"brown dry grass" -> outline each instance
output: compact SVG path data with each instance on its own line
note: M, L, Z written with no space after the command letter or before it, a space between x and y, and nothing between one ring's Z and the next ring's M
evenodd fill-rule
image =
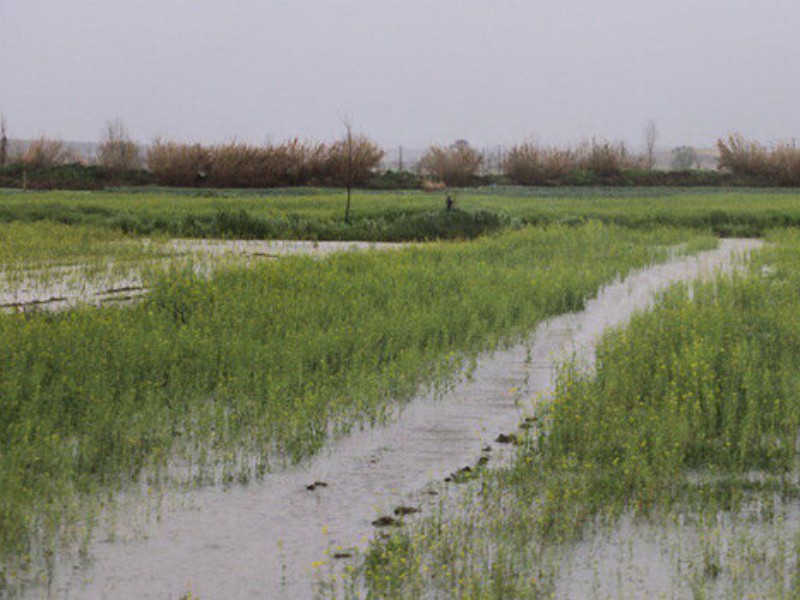
M131 140L129 133L122 120L117 119L107 123L103 138L98 146L97 157L97 163L109 170L116 172L133 171L142 167L143 163L141 151L137 144Z
M774 182L779 185L800 185L800 150L792 143L779 143L771 147L767 147L759 142L745 139L741 134L732 134L726 140L720 139L716 142L719 153L718 167L731 172L736 175L741 175L759 178Z
M579 153L573 150L539 146L533 143L525 143L511 148L503 161L503 173L514 182L523 185L544 185L555 183L563 176L579 167Z
M187 144L157 140L148 149L146 155L147 166L158 183L166 185L192 186L206 179L211 163L211 152L199 144Z
M38 139L31 142L16 156L12 160L16 162L20 162L30 169L45 169L66 164L73 162L78 162L78 158L67 146L63 141L42 136Z
M647 158L630 154L623 142L611 142L603 140L592 140L591 144L587 143L582 145L579 150L581 168L601 176L607 177L620 175L625 170L646 168Z
M478 171L484 159L481 153L464 142L458 142L449 146L434 145L430 146L421 159L418 168L422 175L443 183L448 186L464 186L472 184L478 175Z
M383 152L378 146L363 136L354 136L349 155L342 141L332 144L305 142L296 139L277 144L259 146L235 141L213 146L156 141L147 152L147 166L160 184L189 186L204 183L217 187L243 187L260 188L302 185L342 184L359 184L369 177L382 158Z

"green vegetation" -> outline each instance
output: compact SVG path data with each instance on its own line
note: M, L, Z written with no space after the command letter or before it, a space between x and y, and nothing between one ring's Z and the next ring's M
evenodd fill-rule
M67 225L52 221L34 222L18 222L0 223L0 269L7 271L11 269L27 269L48 266L99 261L105 263L115 260L139 260L157 255L157 245L141 239L137 239L113 229L99 228L86 225Z
M86 533L99 508L121 490L137 492L143 486L245 482L318 451L331 437L383 419L421 386L442 383L479 351L527 334L543 317L575 309L613 276L666 257L678 242L687 253L714 244L711 235L761 235L773 228L800 225L800 198L795 192L600 188L491 188L457 192L455 210L444 210L444 194L361 192L353 196L351 223L344 223L344 192L328 190L125 190L97 193L0 193L0 260L5 281L48 281L62 268L82 278L92 270L118 268L122 282L134 271L148 292L137 305L0 315L0 583L37 573L66 542ZM604 338L594 374L566 364L554 401L536 409L537 427L524 436L510 468L475 470L438 512L373 544L351 583L356 588L390 596L536 597L553 594L566 561L588 542L624 527L690 533L695 546L671 548L687 568L679 578L696 595L791 595L799 546L780 518L796 519L783 502L796 495L800 322L798 318L800 235L781 232L743 275L667 292L655 307ZM260 263L238 259L199 269L201 257L165 244L170 237L335 240L474 240L411 247L397 252L343 254L321 261L298 257ZM754 536L774 532L757 573L733 565L749 563ZM742 523L742 535L720 532L719 522ZM713 541L724 534L729 554L722 555Z
M613 586L617 573L630 572L618 561L645 538L664 545L646 557L668 556L667 581L673 580L672 593L681 597L797 597L800 542L792 500L798 497L800 395L800 235L794 232L773 235L775 245L762 251L744 273L668 290L653 308L634 317L629 325L604 335L592 372L571 361L564 366L553 398L535 408L536 427L525 435L510 466L481 472L476 482L440 506L440 510L390 537L374 541L359 572L361 583L375 596L406 597L534 598L558 596L559 585L567 585L561 571L596 540L615 547L614 572L602 574L621 595L636 593ZM600 558L589 556L597 570Z
M360 192L353 197L351 223L344 223L344 194L340 191L303 189L259 192L164 190L85 193L75 192L28 193L8 192L0 195L0 222L32 222L42 220L95 226L140 235L162 234L181 237L221 237L247 239L392 240L468 239L497 230L528 224L579 224L594 220L639 229L667 225L726 235L760 235L772 227L800 225L800 195L791 192L653 189L523 188L498 188L458 192L456 211L444 211L444 195L415 192Z
M385 417L394 402L405 399L421 385L434 383L453 374L466 356L531 330L544 316L580 308L585 299L616 274L667 257L673 244L691 239L687 251L713 245L713 239L674 229L633 232L598 224L526 229L468 243L438 244L388 253L341 254L324 261L295 257L246 269L232 267L204 280L189 267L153 277L143 303L114 308L77 308L58 313L0 314L0 438L0 544L6 576L55 552L59 536L75 523L90 524L93 507L110 492L142 482L153 486L164 480L184 482L241 482L318 450L329 436ZM186 466L167 477L166 464Z

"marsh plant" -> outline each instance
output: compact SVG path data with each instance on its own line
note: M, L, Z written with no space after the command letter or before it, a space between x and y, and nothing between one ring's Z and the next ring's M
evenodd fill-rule
M411 527L373 542L355 577L373 595L429 597L547 597L567 595L579 587L574 570L582 555L588 563L588 584L575 594L588 596L673 594L683 597L794 597L797 593L800 522L794 503L798 495L798 428L800 424L800 309L800 236L793 232L773 235L774 246L762 251L744 272L671 288L649 309L602 337L592 369L572 360L563 365L553 397L535 409L536 427L527 432L511 466L487 471L464 492L442 502L439 509ZM630 573L658 569L666 556L672 557L652 586L640 588ZM614 574L611 581L601 573L607 567Z
M93 501L124 489L134 492L142 480L151 486L170 481L197 484L244 482L316 452L332 437L382 420L421 386L450 379L464 358L529 332L543 317L579 308L600 286L622 272L670 257L670 247L690 236L699 248L714 241L682 230L656 228L642 234L593 223L580 227L555 226L544 229L524 229L467 243L437 244L389 253L344 253L323 261L295 257L248 268L232 266L205 277L190 267L178 266L145 282L149 292L138 304L123 307L75 308L58 313L0 314L0 433L8 443L0 454L0 543L4 565L23 569L29 557L53 555L69 524L83 523Z

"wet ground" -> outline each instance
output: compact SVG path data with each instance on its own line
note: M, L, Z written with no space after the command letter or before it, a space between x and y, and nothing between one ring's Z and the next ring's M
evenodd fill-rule
M120 522L113 541L103 541L104 533L90 546L92 565L80 570L61 564L50 592L57 598L179 598L189 592L201 598L311 598L317 593L315 573L327 573L333 559L330 554L354 547L362 548L377 529L372 523L381 517L394 517L394 509L401 505L424 509L432 497L427 492L456 484L442 480L466 465L475 465L484 446L491 445L493 462L505 445L495 442L499 435L514 431L530 404L551 389L555 365L569 353L578 352L590 359L593 344L607 327L624 323L633 311L647 305L655 293L673 283L712 273L715 269L731 267L737 255L761 245L755 240L723 240L716 250L654 266L608 286L579 313L560 316L544 322L528 342L480 358L472 374L440 395L424 394L413 400L391 424L354 434L330 446L329 450L295 468L267 475L262 482L228 489L203 489L187 495L175 494L157 523Z
M165 256L161 258L149 258L136 265L112 264L100 267L89 265L62 265L50 268L15 269L13 273L0 271L0 310L10 311L35 309L46 310L57 310L80 304L99 305L132 301L146 292L143 271L167 267L176 260L185 263L189 261L200 271L212 270L217 266L234 263L249 264L254 261L276 259L292 255L303 255L322 257L338 252L362 250L386 250L402 248L408 244L365 242L260 241L175 239L165 243Z

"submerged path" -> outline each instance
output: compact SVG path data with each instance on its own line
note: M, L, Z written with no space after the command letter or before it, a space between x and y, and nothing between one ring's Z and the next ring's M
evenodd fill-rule
M204 489L191 494L192 507L167 511L159 524L148 527L145 534L107 543L97 542L90 549L94 563L84 570L60 569L50 593L57 598L179 598L189 592L200 598L312 598L317 591L315 574L326 574L332 559L325 550L364 546L375 529L371 522L402 504L425 508L426 488L460 468L475 463L484 445L494 444L498 434L514 430L533 399L552 390L554 367L570 352L581 352L590 357L594 343L606 328L626 322L632 312L647 305L656 292L676 282L711 274L717 268L731 268L737 256L761 245L757 240L722 240L718 249L644 269L608 286L580 312L556 317L541 324L529 342L480 358L471 376L436 398L422 395L412 401L392 424L353 434L301 466L267 475L262 482L228 489ZM328 484L311 490L306 487L317 480Z

